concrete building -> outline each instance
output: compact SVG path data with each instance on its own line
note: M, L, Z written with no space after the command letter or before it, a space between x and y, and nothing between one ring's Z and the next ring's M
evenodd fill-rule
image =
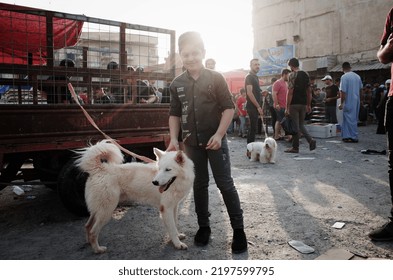
M254 53L258 56L271 58L275 56L279 59L287 60L283 53L285 46L288 57L292 54L302 62L302 68L318 78L328 73L335 77L341 76L341 64L345 61L350 62L354 71L361 75L365 82L384 81L390 74L389 65L384 65L378 62L376 55L380 45L380 41L387 13L393 5L390 0L333 0L329 1L321 0L253 0ZM264 80L270 80L271 76L277 75L273 70L262 74ZM276 69L286 61L278 61Z

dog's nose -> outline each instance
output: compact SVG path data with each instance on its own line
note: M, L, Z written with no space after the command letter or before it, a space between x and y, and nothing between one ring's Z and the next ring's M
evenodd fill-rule
M152 181L153 185L158 186L159 184L159 182L155 180L156 181Z

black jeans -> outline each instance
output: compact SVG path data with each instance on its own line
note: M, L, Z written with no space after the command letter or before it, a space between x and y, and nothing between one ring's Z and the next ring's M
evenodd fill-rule
M308 143L311 143L312 139L312 138L309 134L305 126L304 127L304 123L306 112L306 105L294 104L295 105L290 105L290 116L295 122L297 126L299 132L304 136ZM296 149L299 149L299 143L300 133L296 133L298 134L292 136L292 147Z
M336 110L337 110L336 106L325 106L325 117L327 122L330 123L335 124L337 123L337 119Z
M194 162L195 170L194 193L195 209L198 219L198 224L201 228L210 225L209 219L210 215L209 208L209 178L208 163L209 163L217 186L221 192L231 223L232 229L243 229L243 212L241 208L238 193L234 185L233 179L231 175L231 166L227 139L224 137L222 141L222 147L218 150L206 150L205 147L197 147L185 145L185 150L190 159Z
M388 166L389 182L391 198L392 205L391 210L391 216L390 218L393 222L393 97L389 97L386 104L385 119L385 123L387 134L388 157Z
M247 144L255 141L257 131L259 114L257 110L253 108L254 109L248 109L247 112L249 117L250 125L248 132L247 139Z

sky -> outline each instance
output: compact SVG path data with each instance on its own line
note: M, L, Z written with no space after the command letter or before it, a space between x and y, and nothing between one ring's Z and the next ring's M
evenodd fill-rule
M192 1L182 0L99 0L92 1L74 0L27 0L11 1L3 0L0 2L75 14L82 14L86 16L156 27L175 30L177 38L181 33L188 31L198 31L204 39L206 51L206 58L215 58L217 71L226 71L249 68L249 62L253 55L252 15L252 0L196 0Z

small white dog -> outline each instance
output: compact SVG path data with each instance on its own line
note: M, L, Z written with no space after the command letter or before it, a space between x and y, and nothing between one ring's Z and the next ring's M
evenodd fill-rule
M174 152L165 152L154 148L154 152L157 158L157 162L148 164L137 162L123 163L123 156L119 148L109 141L102 141L81 151L81 156L76 163L79 168L89 174L86 184L85 197L90 216L85 226L87 238L95 253L102 253L106 251L106 247L99 245L98 238L101 230L110 220L115 209L120 201L130 200L149 204L158 208L167 231L174 246L178 249L187 249L187 245L179 240L185 238L184 234L179 234L177 227L177 211L179 203L184 199L192 188L194 179L194 164L182 151Z
M275 163L277 148L277 144L273 137L268 137L263 141L265 142L252 142L247 144L247 149L250 156L250 161L258 161L262 163Z

